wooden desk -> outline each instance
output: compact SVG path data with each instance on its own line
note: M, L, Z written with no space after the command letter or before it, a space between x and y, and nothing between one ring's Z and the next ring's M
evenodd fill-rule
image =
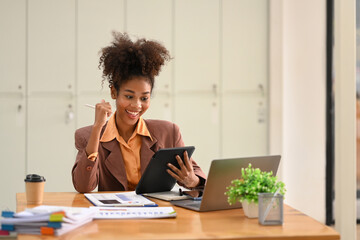
M254 240L265 239L340 239L339 234L331 228L322 224L300 212L286 205L284 207L284 224L281 226L263 226L258 223L258 219L250 219L245 217L242 209L225 210L200 213L173 206L177 212L177 217L173 219L116 220L95 220L81 227L62 236L61 239L250 239ZM43 205L73 206L76 207L87 207L91 205L83 194L73 193L65 192L67 193L45 193ZM32 205L26 205L26 198L25 193L17 193L17 211L21 211L28 207L35 207ZM47 236L23 235L19 235L17 239L56 239L55 237ZM161 206L172 206L169 202L158 200L153 200Z

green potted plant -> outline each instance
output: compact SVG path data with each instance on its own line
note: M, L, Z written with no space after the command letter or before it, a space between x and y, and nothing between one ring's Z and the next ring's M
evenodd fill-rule
M262 171L258 168L253 168L250 163L247 168L241 170L242 178L233 180L225 193L228 197L228 202L230 205L235 203L239 201L242 203L245 215L250 218L254 218L258 217L258 193L274 193L276 192L282 195L286 193L285 184L281 181L277 181L277 177L273 176L272 172L268 172Z

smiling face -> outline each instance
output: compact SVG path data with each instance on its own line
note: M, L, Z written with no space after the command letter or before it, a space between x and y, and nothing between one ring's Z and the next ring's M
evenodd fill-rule
M116 123L119 131L126 131L131 129L133 130L139 119L146 111L150 107L151 86L145 77L140 76L136 76L121 85L118 93L114 87L111 88L111 94L113 99L116 99Z

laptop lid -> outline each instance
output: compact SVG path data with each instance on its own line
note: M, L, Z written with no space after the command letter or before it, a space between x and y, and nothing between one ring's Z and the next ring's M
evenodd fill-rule
M241 208L241 203L238 203L231 205L227 202L227 197L224 193L227 191L226 187L230 185L232 180L241 178L241 169L247 167L251 163L254 168L258 168L264 171L272 171L274 176L276 175L278 168L281 156L278 155L274 156L267 156L251 157L224 159L212 160L208 176L201 203L196 203L192 200L181 200L172 202L174 205L187 208L198 211L207 211ZM197 207L196 205L201 205Z

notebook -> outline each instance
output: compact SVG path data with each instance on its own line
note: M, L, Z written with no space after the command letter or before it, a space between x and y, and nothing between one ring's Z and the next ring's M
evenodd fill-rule
M250 157L227 159L220 159L212 161L203 194L201 200L197 199L195 200L191 199L171 201L173 205L201 212L208 211L220 210L240 208L242 203L238 203L230 205L227 201L227 197L224 193L227 191L226 187L230 185L232 180L237 179L241 177L241 169L248 167L250 162L254 168L259 168L263 171L272 171L274 176L276 175L278 168L281 156L278 155L274 156L268 156Z

